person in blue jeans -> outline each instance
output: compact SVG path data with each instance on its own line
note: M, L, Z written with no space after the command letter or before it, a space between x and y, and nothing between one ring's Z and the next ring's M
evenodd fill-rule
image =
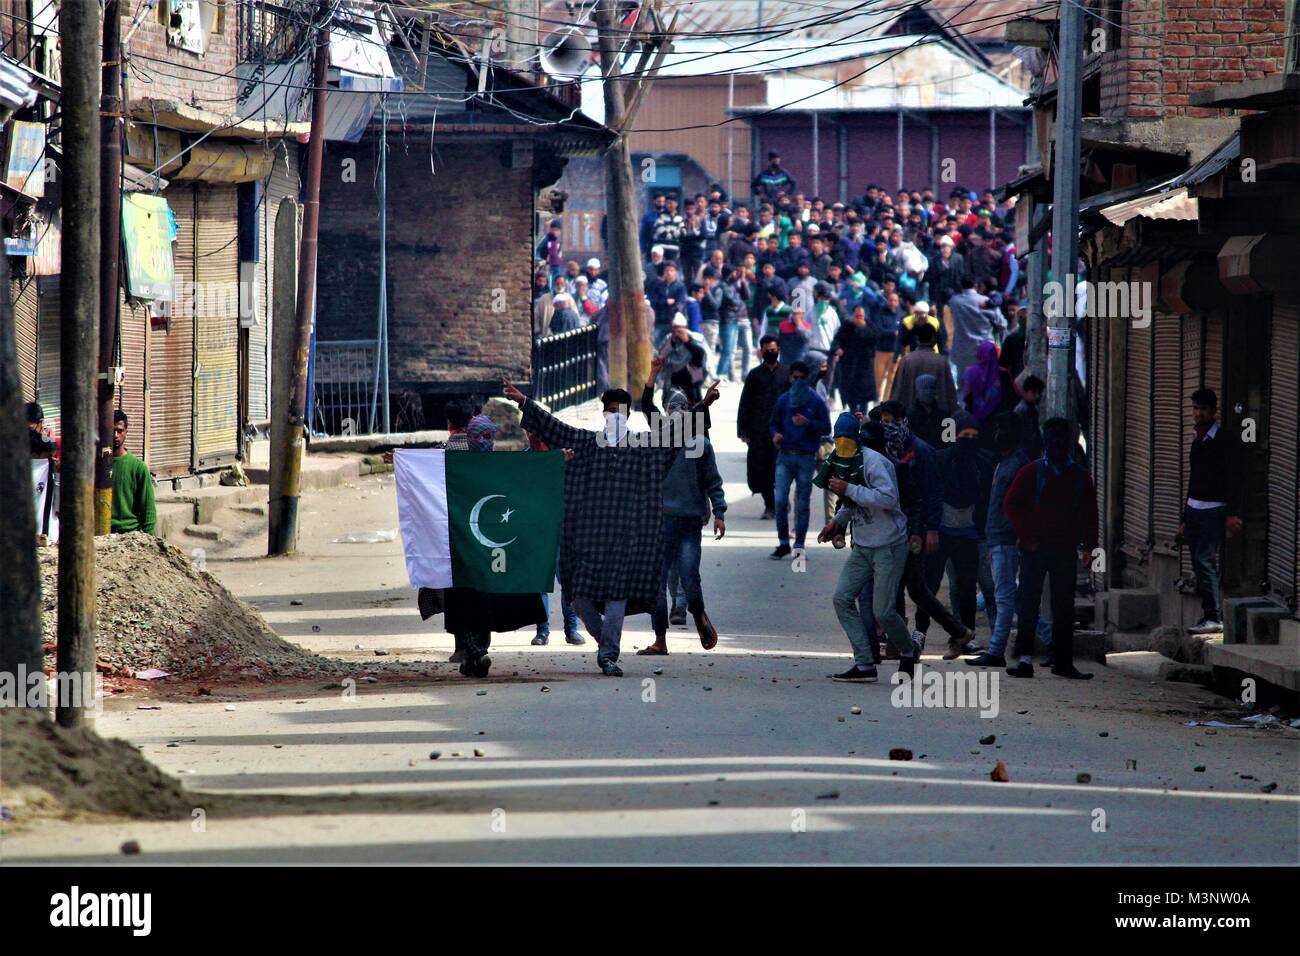
M778 451L775 478L775 509L779 544L769 557L777 561L791 554L789 520L789 496L791 483L796 484L794 549L804 549L810 517L810 500L817 453L823 438L831 433L829 406L809 385L809 367L802 361L790 365L790 388L780 395L773 409L770 424L773 442Z
M561 589L561 604L564 632L567 643L575 645L585 644L585 640L578 629L578 616L569 599L568 594ZM545 614L544 620L537 625L535 638L530 642L534 646L545 646L549 644L550 629L550 593L542 593L541 597ZM525 451L546 451L550 448L537 437L529 434ZM572 456L572 452L565 450L566 463Z
M1006 667L1005 655L1017 606L1019 557L1015 531L1002 508L1006 493L1018 471L1030 462L1020 437L1020 419L1013 411L997 414L991 421L994 447L1000 457L992 481L985 531L996 595L996 608L991 641L987 650L967 659L965 663L973 666ZM1037 636L1049 647L1051 642L1051 622L1040 617Z

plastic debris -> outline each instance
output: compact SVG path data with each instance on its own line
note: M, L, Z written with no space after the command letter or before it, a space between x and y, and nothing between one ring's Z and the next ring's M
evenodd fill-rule
M1222 729L1249 729L1251 725L1243 723L1231 723L1217 720L1199 721L1188 721L1185 726L1193 727L1198 726Z
M150 668L145 670L135 672L133 676L138 679L145 680L152 680L172 676L171 673L158 668Z
M855 705L850 707L850 715L862 715L862 710L860 706Z
M397 533L396 529L388 530L381 529L373 531L352 532L334 539L332 543L359 544L369 544L391 542L396 540Z
M996 739L996 735L991 734L980 738L980 745L991 745L995 743Z

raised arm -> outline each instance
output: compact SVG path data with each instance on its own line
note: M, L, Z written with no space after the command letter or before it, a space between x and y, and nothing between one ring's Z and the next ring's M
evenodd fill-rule
M552 448L570 448L577 452L585 451L594 441L594 433L583 429L576 428L560 421L533 401L525 396L507 380L503 380L503 393L507 399L516 403L522 410L521 428L531 433Z

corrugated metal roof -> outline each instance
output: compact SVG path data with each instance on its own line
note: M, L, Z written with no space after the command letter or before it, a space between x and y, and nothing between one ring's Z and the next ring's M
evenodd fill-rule
M1177 187L1184 187L1200 184L1221 172L1239 158L1241 149L1240 130L1237 130L1200 162L1193 166L1185 173L1175 179L1173 185Z

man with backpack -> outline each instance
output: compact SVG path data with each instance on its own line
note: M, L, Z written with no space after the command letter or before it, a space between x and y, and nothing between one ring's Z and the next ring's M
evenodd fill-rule
M1044 581L1048 582L1052 614L1052 674L1069 679L1089 679L1094 675L1079 671L1073 664L1073 627L1076 574L1080 561L1088 562L1097 543L1098 523L1095 488L1084 466L1072 457L1076 443L1073 426L1064 418L1052 418L1043 425L1044 457L1023 466L1016 474L1003 500L1003 510L1014 528L1019 548L1020 575L1015 650L1018 662L1007 670L1008 677L1034 677L1032 654Z

